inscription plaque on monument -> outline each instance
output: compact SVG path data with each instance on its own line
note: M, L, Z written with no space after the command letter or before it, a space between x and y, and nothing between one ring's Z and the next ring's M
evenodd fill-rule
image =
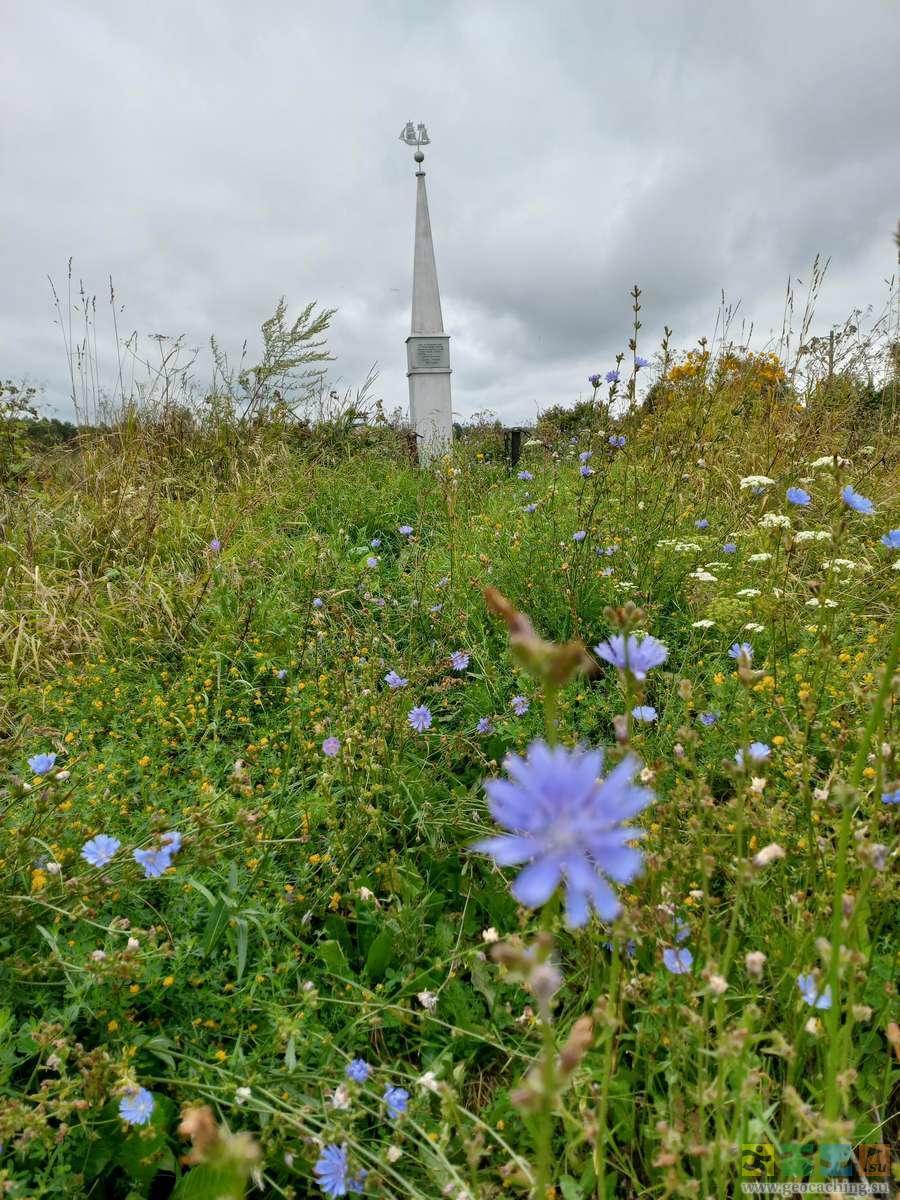
M442 340L423 340L415 342L415 366L423 368L440 368L449 366L449 354L446 342Z

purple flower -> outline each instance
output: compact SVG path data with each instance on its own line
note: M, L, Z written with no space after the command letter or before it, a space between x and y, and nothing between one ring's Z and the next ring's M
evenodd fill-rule
M598 374L594 374L588 377L588 382L595 388L599 387L601 382L601 376Z
M408 679L402 677L394 670L390 670L384 677L384 681L390 689L395 690L405 688L408 684Z
M451 665L454 671L464 671L469 666L470 660L470 655L466 652L462 650L457 650L452 653L450 657Z
M380 538L374 538L369 542L371 549L377 549L381 547L382 541Z
M476 732L480 734L489 734L493 732L493 726L489 718L485 716L479 719L476 726Z
M748 756L752 764L758 764L764 762L770 758L771 754L771 749L767 744L759 742L751 742L748 748ZM744 767L744 754L743 749L739 749L735 755L735 761L740 767Z
M222 548L222 542L217 538L213 538L209 544L209 549L214 553L218 553Z
M408 1105L409 1095L408 1091L401 1087L388 1085L385 1089L382 1098L387 1108L388 1116L391 1120L396 1119L406 1111Z
M329 736L323 741L321 749L324 755L328 757L335 757L339 753L341 745L340 740L334 736Z
M518 716L523 716L529 711L530 703L526 696L518 695L511 700L511 706L514 712Z
M99 868L108 864L121 847L121 842L117 839L108 835L99 834L85 843L81 852L82 858L91 865Z
M900 528L891 530L880 538L881 544L892 550L900 550Z
M584 465L580 467L580 473L583 478L587 478L591 477L594 473L593 469L590 466Z
M699 719L702 724L707 727L713 726L718 721L718 714L711 711L700 713Z
M753 648L751 644L747 642L741 643L736 642L728 649L728 656L736 661L742 657L749 661L752 661L753 655Z
M848 506L855 511L865 515L871 515L875 510L873 502L856 491L848 484L841 490L841 497Z
M634 365L636 369L646 368L650 365L650 361L643 356L637 355L634 360Z
M636 721L644 723L651 723L657 720L657 711L654 706L644 705L633 707L631 714Z
M620 375L619 371L614 369L607 372L604 377L606 382L610 384L619 383Z
M346 1077L358 1084L364 1084L368 1078L371 1069L368 1063L362 1058L353 1058L347 1066L345 1071Z
M398 531L405 536L410 536L413 532L413 527L405 524L398 527Z
M586 530L580 530L573 533L572 538L573 542L580 543L584 541L587 535Z
M700 518L694 522L695 526L698 530L704 530L709 527L709 523L708 519L704 518Z
M288 672L286 669L280 669L276 672L276 676L279 681L283 681L287 678Z
M900 804L900 787L891 792L884 792L881 798L883 804Z
M728 554L732 554L737 552L737 545L732 542L726 542L722 547L722 552Z
M176 831L171 831L162 834L160 839L163 849L171 855L178 853L182 845L182 837L180 833Z
M811 502L811 495L803 489L795 486L786 489L786 497L789 502L795 505L803 507L808 506Z
M613 634L606 641L594 647L595 652L600 658L623 672L629 672L637 681L644 681L648 671L660 665L667 659L668 651L665 645L651 635L646 635L640 642L633 633L626 638L621 634Z
M816 977L811 973L798 975L796 982L802 998L808 1005L820 1010L830 1009L832 1002L832 996L830 986L820 990Z
M118 1110L121 1118L129 1124L141 1126L148 1123L154 1110L155 1104L154 1097L147 1089L140 1087L128 1091L119 1102Z
M419 733L423 733L431 727L432 721L432 716L427 706L421 706L413 707L408 714L407 720L412 729Z
M38 754L28 759L28 765L36 776L43 776L47 774L51 771L57 760L57 755L51 752Z
M529 503L523 507L523 512L530 514L536 511L537 507L537 503Z
M608 439L608 443L611 447L620 449L625 447L627 440L626 435L611 435Z
M593 452L590 450L586 450L579 453L579 460L582 464L586 464L593 456Z
M527 470L523 470L518 473L518 479L522 481L531 481L534 477L533 473Z
M511 754L504 763L510 779L489 779L485 784L492 816L509 834L481 840L473 848L491 856L499 867L527 863L512 885L512 895L525 906L535 908L546 902L563 879L566 885L566 918L570 927L585 925L593 907L604 921L613 921L621 908L609 880L622 884L632 882L642 866L642 854L626 844L642 835L640 830L624 823L653 800L653 793L631 783L641 764L634 756L627 756L604 777L598 779L604 760L603 751L549 747L540 739L531 744L526 759Z
M662 953L663 964L670 973L679 975L689 973L693 963L693 956L690 950L685 947L678 948L672 947L665 947Z
M366 566L371 569L377 568L379 564L379 559L374 556L368 556L366 559Z
M312 601L312 606L316 609L321 609L324 605L323 600L319 597L315 597Z

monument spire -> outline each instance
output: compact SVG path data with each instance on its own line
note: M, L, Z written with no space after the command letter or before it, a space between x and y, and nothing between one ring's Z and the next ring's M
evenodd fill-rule
M444 331L424 171L421 164L425 160L421 147L431 143L423 123L415 127L410 120L401 132L400 140L415 148L417 190L411 323L411 332L407 340L407 354L411 420L417 436L420 459L424 464L449 449L452 442L452 422L450 390L449 337Z

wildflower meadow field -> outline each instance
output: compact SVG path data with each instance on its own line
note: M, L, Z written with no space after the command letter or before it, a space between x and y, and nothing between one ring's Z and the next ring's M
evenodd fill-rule
M300 423L263 382L245 411L223 398L126 406L51 446L34 445L6 387L0 508L0 1195L11 1197L195 1198L361 1196L452 1200L727 1197L766 1181L862 1181L888 1195L898 1126L897 881L900 504L898 500L897 367L798 375L789 357L712 343L637 353L636 332L628 353L598 368L580 405L543 414L512 464L490 420L463 426L451 453L426 469L411 462L407 440L378 406Z

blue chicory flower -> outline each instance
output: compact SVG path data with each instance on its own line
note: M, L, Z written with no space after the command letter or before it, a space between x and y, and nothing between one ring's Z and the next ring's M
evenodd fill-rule
M627 672L639 681L644 681L648 671L662 664L667 659L668 651L664 644L651 635L645 635L640 642L635 635L631 634L626 638L621 634L613 634L606 641L594 647L595 653L602 659L622 672Z
M533 473L527 470L523 470L518 473L518 479L525 482L530 481L534 479Z
M753 764L759 764L769 759L771 755L771 749L767 744L756 741L749 744L748 751L749 760ZM734 756L734 760L740 768L744 766L744 754L743 749L739 749Z
M81 851L81 857L92 866L99 868L107 865L112 859L121 847L121 842L114 837L104 834L99 834L86 842Z
M168 847L163 847L159 849L135 849L132 853L135 862L142 867L146 878L159 878L167 871L172 864L172 850Z
M606 382L610 384L618 383L620 378L620 372L614 369L607 372L604 377Z
M480 734L489 734L493 732L493 726L490 718L484 716L478 719L476 727L476 732Z
M573 542L580 543L584 541L588 533L584 530L580 530L573 533L572 538Z
M50 772L54 766L57 760L57 754L52 753L41 753L30 757L27 761L29 766L36 776L43 776Z
M700 713L699 720L704 726L709 727L715 724L718 719L718 714L711 711Z
M390 689L395 690L405 688L408 684L408 679L401 676L393 669L384 676L384 681Z
M737 545L733 542L728 542L723 545L722 549L723 553L732 554L737 552Z
M530 707L530 702L525 696L517 695L511 700L511 706L516 716L522 716L526 714Z
M122 1119L131 1125L143 1126L149 1122L155 1107L155 1101L153 1096L146 1088L139 1087L129 1091L119 1102L118 1111Z
M452 653L450 657L451 664L454 671L464 671L469 666L470 660L470 655L466 652L462 650L457 650Z
M892 550L900 550L900 528L896 529L892 529L880 538L881 544Z
M396 1119L406 1111L409 1099L409 1094L407 1090L401 1087L388 1085L385 1090L382 1098L387 1108L389 1119Z
M334 736L329 736L323 741L321 749L324 755L328 757L335 757L339 753L341 745L340 740Z
M872 501L864 496L857 492L848 484L841 490L841 496L847 506L855 511L865 515L870 515L875 512L875 507Z
M709 523L708 519L704 518L700 518L694 522L695 526L698 530L704 530L709 527Z
M651 723L657 720L658 714L655 707L647 705L641 705L634 707L631 711L631 715L636 721L644 723Z
M798 975L796 982L802 998L808 1005L820 1010L830 1009L832 1002L831 989L827 986L820 990L816 977L811 973Z
M650 364L650 360L640 355L635 355L634 364L636 369L647 368Z
M754 654L752 644L745 642L742 643L734 642L728 651L728 656L736 661L742 657L751 662Z
M690 973L693 962L693 954L687 947L664 947L662 954L663 963L670 973L678 975Z
M350 1177L347 1147L345 1143L341 1145L329 1144L324 1146L320 1156L313 1168L313 1172L320 1187L327 1197L342 1197L350 1193L361 1193L368 1172L363 1168Z
M539 739L531 744L526 758L511 754L504 763L510 778L485 781L492 817L509 833L481 840L472 848L491 856L499 867L526 864L510 888L515 899L532 909L545 903L564 879L566 888L566 920L572 928L586 924L592 907L604 921L613 921L621 907L609 880L622 884L632 882L643 864L642 854L627 844L641 836L641 831L625 823L655 799L652 792L631 782L642 765L634 756L627 756L604 777L599 778L604 759L604 751L551 747Z
M794 505L803 507L808 506L811 502L811 497L809 493L800 487L793 486L787 488L786 493L787 500Z
M363 1058L354 1058L348 1064L345 1071L346 1077L358 1084L364 1084L369 1076L371 1069L368 1063Z
M409 724L415 732L422 733L426 731L431 727L432 721L432 716L427 706L422 705L414 707L409 711L407 719Z

